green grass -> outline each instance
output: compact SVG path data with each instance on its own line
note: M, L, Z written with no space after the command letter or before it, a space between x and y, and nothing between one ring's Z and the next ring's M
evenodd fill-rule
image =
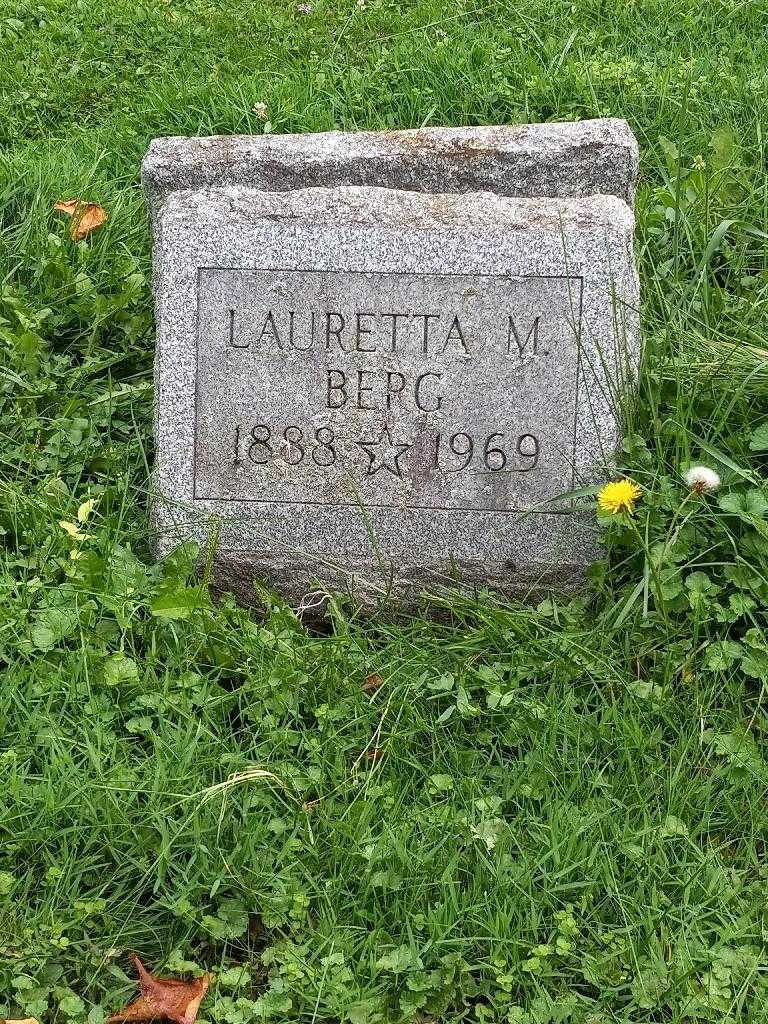
M364 1023L469 1019L484 1024L768 1021L768 903L765 681L768 676L768 493L767 259L765 148L768 47L765 3L687 0L489 3L318 2L309 16L287 3L21 1L0 7L0 594L0 1017L38 1016L48 1022L98 1024L133 993L125 949L171 971L212 969L219 978L202 1011L213 1024L269 1019ZM263 618L211 601L192 575L190 550L156 567L150 558L146 506L151 448L152 323L148 235L138 178L140 157L155 134L263 131L255 103L265 102L274 132L625 116L642 142L638 229L646 355L640 398L628 414L622 464L645 488L636 517L605 524L610 554L581 600L548 600L537 608L445 599L444 621L360 622L348 607L334 605L329 632L313 635L275 601ZM85 243L73 245L52 202L77 196L104 204L111 220ZM712 465L724 478L718 494L693 498L680 479L691 459ZM91 497L96 505L74 539L61 527ZM374 695L361 688L372 672L385 680Z

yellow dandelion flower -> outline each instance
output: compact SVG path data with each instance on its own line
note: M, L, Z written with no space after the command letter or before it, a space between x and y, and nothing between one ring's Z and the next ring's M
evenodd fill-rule
M637 483L630 479L623 479L607 483L599 492L597 498L599 507L602 512L614 515L621 512L633 513L636 503L642 494L642 489Z

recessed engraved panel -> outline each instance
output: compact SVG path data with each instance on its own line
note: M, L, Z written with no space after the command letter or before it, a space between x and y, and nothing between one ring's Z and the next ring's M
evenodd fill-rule
M200 269L198 277L199 328L197 354L194 497L204 499L296 504L513 511L549 511L545 503L573 488L582 283L581 278L336 272L325 271Z

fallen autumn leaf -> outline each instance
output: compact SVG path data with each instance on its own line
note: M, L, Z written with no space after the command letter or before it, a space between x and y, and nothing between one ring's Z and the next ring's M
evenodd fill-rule
M363 760L365 760L372 764L377 764L385 755L385 750L382 748L375 748L364 751L361 756Z
M95 203L89 203L75 199L66 201L59 201L54 204L54 210L65 213L72 218L69 230L70 235L74 241L80 241L93 231L102 226L108 218L108 214L102 207Z
M384 685L384 681L381 675L377 673L371 673L366 677L362 686L362 691L367 694L374 694L380 687Z
M130 958L137 970L141 996L108 1018L106 1024L129 1024L160 1019L170 1020L178 1024L194 1024L202 1001L210 985L211 976L206 974L189 982L170 978L158 978L146 969L138 956L130 953Z

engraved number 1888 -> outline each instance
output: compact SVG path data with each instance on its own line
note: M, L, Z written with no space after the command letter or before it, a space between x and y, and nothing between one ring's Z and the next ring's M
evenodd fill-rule
M298 465L305 459L308 449L312 461L319 466L330 466L336 461L335 438L334 431L329 427L320 427L315 430L313 439L306 439L303 430L297 425L286 425L281 437L273 436L271 428L266 424L261 423L253 427L250 432L246 454L249 461L256 465L265 465L274 459L279 458L289 465ZM235 429L235 463L240 462L240 449L241 429L238 425Z

